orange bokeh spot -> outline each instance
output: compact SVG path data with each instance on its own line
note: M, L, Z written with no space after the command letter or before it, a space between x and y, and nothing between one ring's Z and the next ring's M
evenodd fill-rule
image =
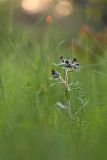
M48 15L47 17L46 15L46 21L47 23L51 23L52 21L52 16Z
M80 34L84 35L88 35L92 34L92 30L89 26L85 25L82 25L80 28Z
M101 31L103 32L97 32L95 36L96 39L101 42L107 44L107 32L105 31Z

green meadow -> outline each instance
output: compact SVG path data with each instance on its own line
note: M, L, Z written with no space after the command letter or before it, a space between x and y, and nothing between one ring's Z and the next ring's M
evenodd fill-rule
M107 131L107 127L106 123L107 117L107 46L94 38L96 37L82 34L78 28L75 35L71 26L71 28L62 27L62 25L52 21L52 24L47 24L40 18L34 25L20 24L12 22L6 17L7 13L1 4L0 9L0 76L0 160L106 160L107 156L106 152L107 138L106 139ZM76 57L80 65L80 70L77 72L71 73L71 80L74 82L79 82L83 91L83 103L80 103L78 95L76 91L72 91L72 122L70 127L69 120L66 110L57 106L57 102L65 102L63 88L61 85L56 85L52 87L49 79L51 76L51 69L56 67L52 64L59 62L59 57L62 56L69 58ZM75 38L75 42L71 41ZM72 43L75 43L73 47Z

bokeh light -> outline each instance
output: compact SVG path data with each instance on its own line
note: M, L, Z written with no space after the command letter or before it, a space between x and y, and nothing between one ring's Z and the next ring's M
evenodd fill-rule
M55 17L59 18L63 17L68 16L72 13L73 9L73 5L72 1L64 0L56 0L58 1L52 0L22 0L21 2L21 6L23 9L25 11L30 14L37 13L45 12L50 10L51 13L54 14Z
M73 10L73 6L71 2L70 1L62 0L63 1L59 1L56 5L54 9L54 13L56 17L60 17L69 16Z
M33 13L38 13L48 10L52 5L53 0L22 0L21 3L21 7L27 12L32 14Z

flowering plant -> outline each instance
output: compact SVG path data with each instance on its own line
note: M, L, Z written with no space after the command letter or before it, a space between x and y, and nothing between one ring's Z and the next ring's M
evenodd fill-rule
M67 108L68 114L71 120L72 111L71 96L70 91L74 89L79 89L78 84L78 82L75 83L71 82L70 81L69 77L71 72L73 72L79 70L79 64L76 58L71 59L67 59L62 56L60 58L60 62L58 64L54 63L55 66L60 67L64 70L64 76L60 75L62 74L57 71L58 70L52 69L51 72L51 76L50 80L55 80L59 83L63 84L64 86L64 91L65 97L67 104ZM61 107L61 108L65 108L63 104L61 102L57 102L57 105ZM54 83L50 85L56 84Z

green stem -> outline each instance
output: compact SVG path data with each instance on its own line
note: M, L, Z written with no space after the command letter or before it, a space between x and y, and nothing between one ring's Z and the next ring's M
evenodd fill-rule
M68 69L65 70L65 82L67 82L65 83L65 87L66 87L68 93L69 93L69 77L68 77L68 74L69 74ZM71 114L72 114L72 110L71 110L71 96L69 96L68 100L67 100L67 103L68 103L68 115L70 119L70 125L71 125ZM69 94L70 95L70 94Z
M71 107L71 96L70 99L68 101L68 114L71 122L71 116L72 112Z
M68 82L69 84L68 75L68 70L66 68L65 72L65 76L66 88L68 88Z

